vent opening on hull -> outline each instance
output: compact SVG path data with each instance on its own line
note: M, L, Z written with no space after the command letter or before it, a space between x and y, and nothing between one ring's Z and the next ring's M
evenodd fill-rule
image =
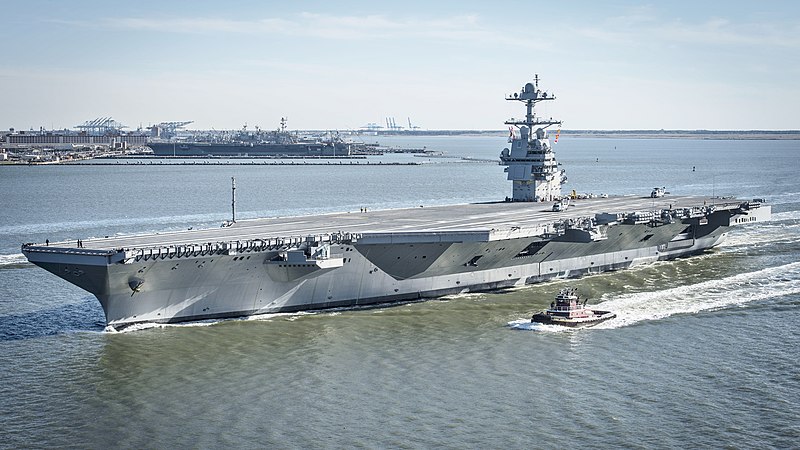
M464 266L470 267L471 266L473 267L477 267L477 261L483 257L483 255L477 255L464 264Z
M534 255L545 246L549 242L545 241L535 241L530 244L516 255L515 254L515 258L530 256Z

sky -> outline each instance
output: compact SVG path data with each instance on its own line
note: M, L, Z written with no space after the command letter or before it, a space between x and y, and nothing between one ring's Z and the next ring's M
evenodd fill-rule
M525 115L521 104L503 100L539 74L541 88L556 95L556 101L543 103L538 115L563 120L565 129L631 130L644 129L779 130L800 128L796 111L800 101L800 3L795 0L658 2L622 1L371 1L121 1L1 0L0 15L0 129L67 129L97 117L111 117L131 130L167 121L192 121L191 129L277 128L282 117L287 117L289 129L355 129L393 117L398 125L412 124L423 129L504 129L503 121Z

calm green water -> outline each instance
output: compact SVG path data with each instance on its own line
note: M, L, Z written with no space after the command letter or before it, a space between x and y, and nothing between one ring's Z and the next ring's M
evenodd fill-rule
M571 182L566 188L585 192L646 195L653 186L666 186L673 194L710 194L768 198L773 205L774 221L734 230L724 245L704 255L630 270L500 292L472 294L386 308L278 316L146 329L127 333L104 333L102 311L94 297L25 262L19 251L20 243L215 225L229 217L229 177L236 176L239 217L268 216L497 200L511 192L500 166L438 159L420 166L362 167L257 167L239 166L185 167L66 166L0 167L0 433L0 447L147 448L190 447L343 448L490 448L659 447L793 448L800 442L800 370L797 358L800 306L800 141L735 141L563 139L555 147ZM565 285L574 286L620 317L588 330L531 329L523 322ZM438 149L456 155L492 159L506 145L503 137L463 137L394 139L385 144Z

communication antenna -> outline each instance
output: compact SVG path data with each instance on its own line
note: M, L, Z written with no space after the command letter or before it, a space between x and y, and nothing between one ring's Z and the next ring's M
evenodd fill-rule
M235 177L232 177L232 186L231 190L232 196L232 204L231 202L232 214L231 223L235 223L236 222L235 217L235 203L236 199L235 194L236 187L235 182Z

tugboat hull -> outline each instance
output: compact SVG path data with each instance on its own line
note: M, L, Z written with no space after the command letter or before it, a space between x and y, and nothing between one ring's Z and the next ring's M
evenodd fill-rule
M575 328L580 328L593 326L605 321L615 318L616 314L608 311L592 310L594 317L571 318L557 317L550 315L545 311L533 315L531 322L533 323L538 323L563 326Z

